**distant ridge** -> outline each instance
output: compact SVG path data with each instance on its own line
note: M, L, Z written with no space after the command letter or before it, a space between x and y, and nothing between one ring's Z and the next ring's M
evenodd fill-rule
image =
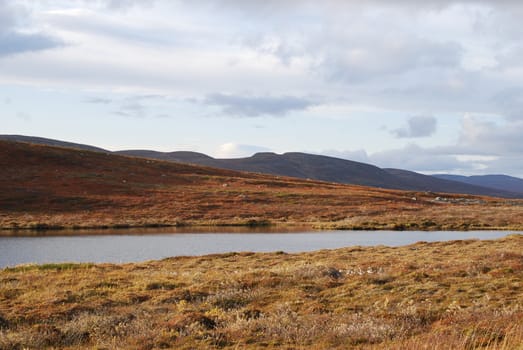
M165 152L160 152L149 150L127 150L112 152L97 147L43 138L17 135L0 135L0 140L16 141L110 153L134 157L147 158L226 169L325 181L329 182L367 186L389 189L466 194L510 198L523 198L523 179L500 175L494 175L490 177L481 177L483 181L479 183L476 178L464 181L468 178L451 175L430 176L400 169L382 169L373 165L327 156L294 152L279 154L269 152L257 153L250 157L230 159L217 159L201 153L187 151Z
M115 152L123 155L152 158L207 166L219 168L309 179L390 189L454 193L510 198L523 198L523 193L519 193L443 179L399 169L382 169L373 165L333 157L293 152L280 155L268 152L258 153L250 157L230 159L216 159L200 153L192 152L162 152L138 150L128 150Z
M39 137L28 136L18 135L0 135L0 140L23 142L36 144L53 146L69 148L101 152L109 153L110 151L97 147L88 145L69 142Z
M462 182L454 181L447 179L439 178L410 171L398 169L384 169L389 173L401 179L410 186L413 190L423 190L423 188L431 188L430 191L439 192L457 193L478 194L497 197L516 198L523 197L523 193L519 194L510 191L472 184Z
M126 150L124 151L119 151L113 152L117 154L131 156L136 157L151 158L170 161L177 161L181 162L188 163L202 164L207 162L210 164L204 164L209 166L216 160L211 157L201 153L186 151L166 152L162 152L147 150Z
M383 187L387 183L399 189L403 185L382 169L372 165L332 157L300 153L287 153L280 155L269 152L256 153L252 157L229 159L216 159L200 153L192 152L171 152L167 153L141 150L116 151L117 154L160 159L228 169L302 178L306 178L331 182L344 183L378 187Z
M489 175L469 176L465 176L445 174L438 174L433 176L438 178L443 179L465 183L478 186L488 187L500 190L518 193L523 194L523 179L515 177L504 175Z

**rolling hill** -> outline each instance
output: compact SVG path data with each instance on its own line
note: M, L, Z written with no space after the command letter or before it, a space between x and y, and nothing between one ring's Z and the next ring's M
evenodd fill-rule
M264 224L305 225L326 228L365 229L479 229L494 228L516 229L521 227L523 201L452 194L393 190L230 170L93 151L0 140L0 229L26 229L108 227L130 227L168 225L260 225Z
M337 158L301 153L285 153L281 155L267 152L257 153L250 157L230 159L216 159L200 153L190 152L173 152L167 153L148 151L131 151L120 151L115 153L126 155L144 157L196 164L234 170L293 177L305 179L314 179L324 181L377 187L400 188L402 184L386 172L376 166Z
M149 150L126 150L111 152L115 154L136 157L178 162L217 168L308 179L381 188L417 191L457 193L476 195L482 195L507 198L523 198L523 179L506 177L502 178L498 177L490 181L465 181L458 178L428 176L413 172L399 169L382 169L373 165L327 156L293 152L281 154L265 152L256 154L250 157L230 159L217 159L201 153L184 151L170 152L160 152ZM73 143L35 137L12 135L0 135L0 139L56 146L107 153L112 153L101 148Z
M508 198L523 198L523 192L518 193L503 189L495 188L438 178L400 169L382 169L373 165L333 157L301 153L285 153L280 155L266 152L257 154L246 158L224 159L216 159L200 153L192 152L160 152L141 150L116 151L116 153L130 156L143 157L195 164L227 169L294 177L305 179L312 179L324 181L392 189L438 192L459 193L477 195L483 195Z
M523 179L518 178L505 175L492 175L470 176L465 176L445 174L438 174L433 176L440 179L444 179L459 182L465 183L477 186L487 187L510 192L523 194Z
M30 136L18 135L0 135L0 140L31 143L35 144L52 146L69 148L76 149L93 151L100 152L111 152L104 149L97 147L83 144L75 143L46 138Z
M497 189L495 188L457 181L425 175L410 171L398 169L384 169L390 174L400 179L412 189L419 190L427 189L431 191L453 193L461 193L485 195L489 196L511 198L515 198L522 197L523 192L520 194L501 189Z

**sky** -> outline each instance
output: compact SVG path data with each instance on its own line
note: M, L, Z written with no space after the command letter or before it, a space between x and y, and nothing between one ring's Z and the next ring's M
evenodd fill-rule
M258 152L308 152L426 173L449 173L469 175L504 174L523 177L523 40L521 36L522 1L450 0L356 0L262 0L0 0L0 134L21 134L94 145L111 150L150 149L161 151L191 150L222 158L246 157Z

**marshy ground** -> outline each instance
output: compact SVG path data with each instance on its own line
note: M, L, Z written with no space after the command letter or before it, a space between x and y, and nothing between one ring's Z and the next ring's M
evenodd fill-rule
M402 247L354 247L297 254L275 253L234 253L196 257L182 257L132 264L54 264L8 268L0 271L0 349L193 349L210 348L239 349L250 348L315 349L350 348L373 349L523 349L523 235L511 235L502 239L491 241L472 240L414 244Z

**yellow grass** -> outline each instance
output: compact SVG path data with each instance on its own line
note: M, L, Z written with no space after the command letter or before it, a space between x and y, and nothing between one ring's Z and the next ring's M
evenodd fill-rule
M523 349L523 235L511 235L506 238L493 241L470 240L433 243L419 243L404 247L355 247L298 254L272 253L234 253L196 257L183 257L132 264L53 264L10 268L0 271L0 349L203 349L207 348L242 349L341 349L350 348L373 349Z

